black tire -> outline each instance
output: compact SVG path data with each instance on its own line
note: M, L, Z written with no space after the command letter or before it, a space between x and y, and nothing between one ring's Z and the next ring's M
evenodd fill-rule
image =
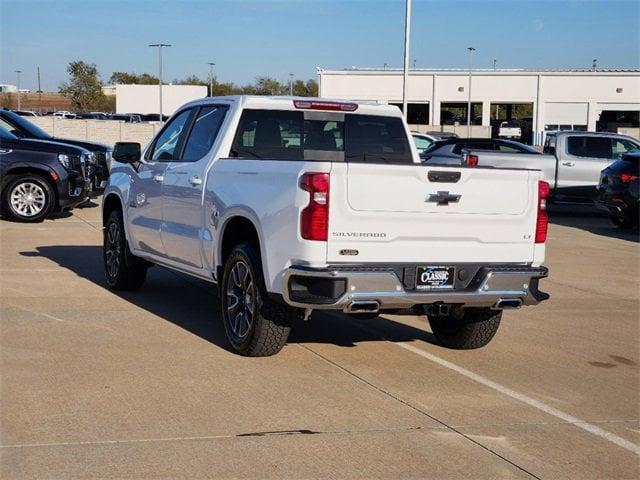
M2 207L4 212L12 219L16 221L29 223L40 222L49 216L54 209L56 202L56 196L51 186L42 176L32 174L18 176L10 181L4 190L2 201Z
M622 229L634 229L638 228L638 223L637 219L626 217L619 217L611 214L610 219L613 224Z
M486 308L468 308L459 314L453 313L447 316L429 317L428 318L432 331L439 343L448 348L455 349L475 349L483 347L487 345L495 335L500 324L502 314L502 310L493 310Z
M133 255L130 250L126 239L121 210L115 210L111 212L105 225L103 239L103 258L107 282L110 288L117 291L125 291L138 290L143 284L145 280L148 266L147 262L140 258Z
M296 315L296 310L286 305L272 301L269 297L266 290L260 258L255 247L249 243L241 243L234 248L226 261L220 289L223 322L227 338L235 351L243 355L253 357L270 356L279 352L287 342L293 321Z

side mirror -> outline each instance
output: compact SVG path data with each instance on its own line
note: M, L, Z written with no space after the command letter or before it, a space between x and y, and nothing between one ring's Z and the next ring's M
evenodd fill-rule
M114 147L112 155L113 160L123 163L127 163L132 164L140 161L141 157L141 146L139 143L131 142L117 142Z

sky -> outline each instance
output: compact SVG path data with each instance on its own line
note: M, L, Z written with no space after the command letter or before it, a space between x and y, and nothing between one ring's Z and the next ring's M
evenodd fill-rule
M159 42L173 44L164 53L164 80L169 81L194 74L207 79L209 62L216 62L215 75L220 82L252 83L256 76L267 75L286 82L290 73L301 79L316 78L316 68L337 69L355 67L401 67L403 59L405 0L134 0L0 0L0 83L16 84L15 70L22 70L21 88L37 89L37 65L41 70L43 91L56 91L60 83L67 79L66 66L70 61L81 60L96 64L104 82L115 71L158 74L157 50L146 45ZM467 46L476 47L474 66L491 69L496 58L498 68L589 68L596 57L600 68L640 68L640 0L472 0L413 0L410 58L420 68L466 68L468 64Z

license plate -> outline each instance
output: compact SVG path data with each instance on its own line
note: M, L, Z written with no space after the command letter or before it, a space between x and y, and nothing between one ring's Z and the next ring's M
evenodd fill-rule
M416 271L416 289L426 290L441 289L452 289L454 285L455 273L455 267L437 266L427 266L425 267L418 267Z

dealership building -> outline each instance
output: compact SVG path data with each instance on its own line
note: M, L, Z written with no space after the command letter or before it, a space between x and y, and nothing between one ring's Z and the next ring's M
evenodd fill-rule
M522 125L524 142L541 144L545 131L560 130L618 131L638 136L640 108L640 70L527 70L523 69L473 70L471 77L468 70L422 69L411 69L408 76L407 119L412 129L421 131L438 130L455 130L464 135L467 129L458 127L466 124L468 98L471 90L473 135L496 136L501 121L518 120ZM354 68L342 70L318 69L320 97L372 101L402 105L403 73L401 69L379 69Z

